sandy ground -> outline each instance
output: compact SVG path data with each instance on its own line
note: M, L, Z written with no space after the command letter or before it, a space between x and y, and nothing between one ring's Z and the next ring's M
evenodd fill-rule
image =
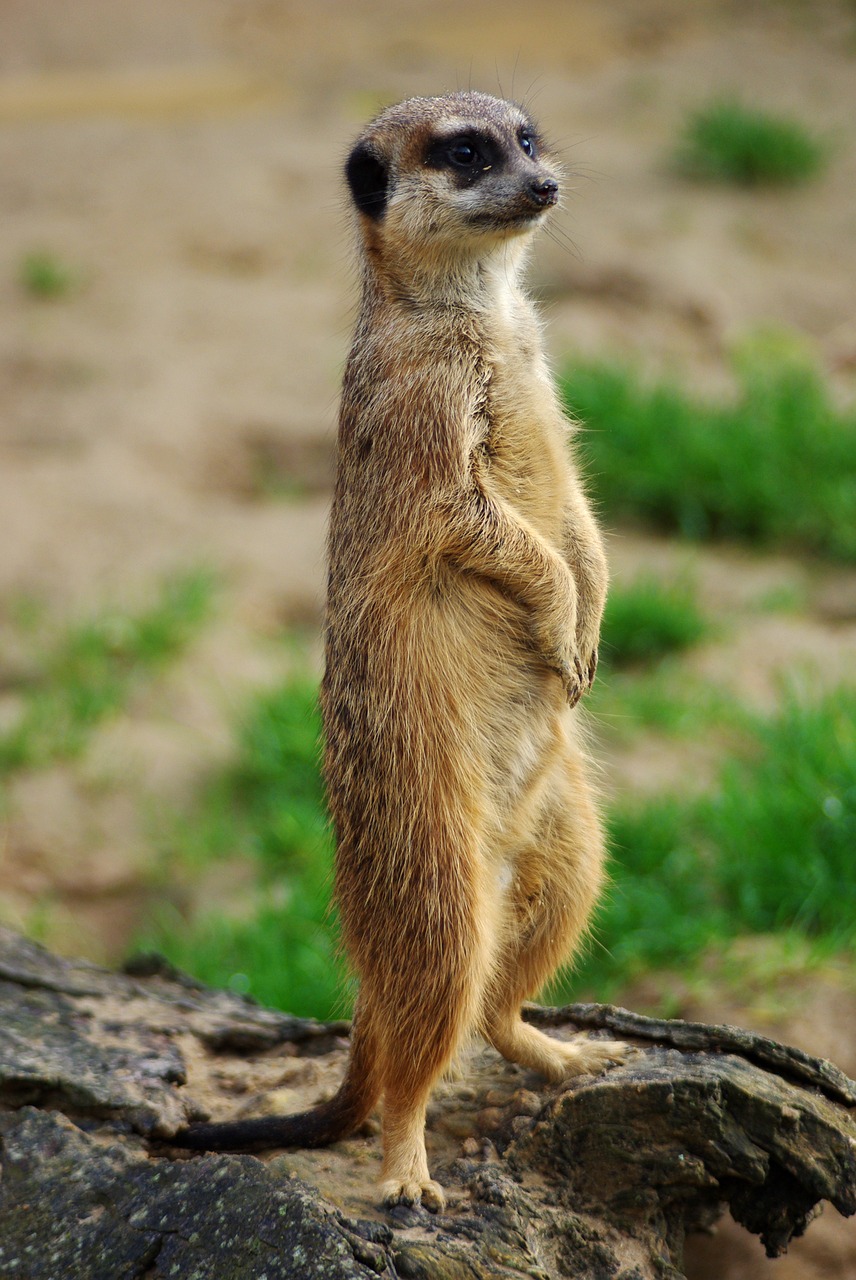
M533 0L533 4L318 0L311 7L288 0L74 0L6 0L0 9L0 512L0 718L26 663L10 621L22 597L43 601L56 619L81 617L107 602L136 603L168 572L206 564L225 579L221 611L187 661L98 735L79 766L58 765L14 780L5 810L0 910L21 925L50 897L53 944L107 960L122 951L144 911L148 848L140 798L179 798L230 747L229 720L248 692L282 674L278 635L287 623L317 631L323 585L323 545L337 390L354 308L351 233L338 173L350 139L374 109L398 97L471 85L526 100L561 147L572 178L554 235L543 240L533 270L556 360L576 351L630 354L646 368L678 370L703 389L728 387L727 350L756 327L780 324L805 336L843 399L856 387L856 10L847 2ZM856 574L728 549L700 552L615 531L610 544L617 580L692 564L706 608L728 620L723 637L697 654L698 669L763 707L774 703L779 674L802 670L833 683L852 671L856 649ZM726 89L797 116L834 139L834 160L821 182L785 193L749 193L687 184L669 173L667 155L687 109ZM856 1010L834 974L813 1006L830 1010L825 1020L778 1009L772 1023L856 1070L853 1034L837 1035ZM608 785L649 790L693 772L693 761L649 741L607 759ZM778 1265L777 1277L856 1276L856 1239L851 1225L811 1257ZM29 295L19 282L23 258L39 250L53 253L73 270L74 287L53 301ZM804 612L786 617L757 611L759 598L784 587L808 602ZM754 1242L750 1261L697 1263L698 1275L759 1276ZM262 481L271 468L291 481L287 501Z

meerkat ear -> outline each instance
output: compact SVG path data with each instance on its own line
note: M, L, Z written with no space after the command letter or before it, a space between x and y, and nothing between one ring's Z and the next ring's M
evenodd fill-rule
M349 156L345 168L346 178L355 203L361 212L374 219L381 218L385 210L387 198L388 174L387 165L372 151L367 143L361 142L356 145Z

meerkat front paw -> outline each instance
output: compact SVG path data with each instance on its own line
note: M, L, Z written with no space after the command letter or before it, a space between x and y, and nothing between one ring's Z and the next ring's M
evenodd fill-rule
M598 661L597 638L587 640L580 640L556 648L544 651L542 657L547 666L558 674L562 682L568 703L572 707L590 690L594 682Z
M562 657L557 655L553 660L548 660L548 664L560 677L569 706L574 707L590 686L579 657L575 655L569 658Z
M442 1188L436 1181L429 1179L425 1181L404 1181L394 1178L383 1181L380 1188L382 1203L387 1209L400 1204L411 1206L421 1204L432 1213L441 1212L445 1207L445 1195Z

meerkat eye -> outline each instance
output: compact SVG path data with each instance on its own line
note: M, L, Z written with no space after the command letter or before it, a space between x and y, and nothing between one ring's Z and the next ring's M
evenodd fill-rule
M519 139L520 145L525 154L531 158L535 158L536 148L534 139L530 133L524 131L520 135Z
M495 143L489 138L478 133L468 132L437 139L431 143L425 155L425 164L433 168L452 170L459 182L470 183L501 163L501 157Z
M451 144L448 149L447 154L450 161L454 166L462 168L471 168L483 163L483 158L477 147L471 142L464 140L459 140Z

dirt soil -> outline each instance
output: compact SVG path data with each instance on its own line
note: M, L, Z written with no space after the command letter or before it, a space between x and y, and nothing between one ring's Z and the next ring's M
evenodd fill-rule
M354 310L351 232L339 176L348 143L374 109L399 97L472 85L527 101L561 148L572 179L553 234L543 239L533 269L557 363L571 352L626 354L650 370L676 369L703 390L728 388L727 350L743 335L773 323L804 335L843 400L856 388L856 9L844 0L694 0L534 0L529 4L404 0L182 0L6 1L0 8L0 392L0 646L0 721L27 664L11 624L22 599L42 601L57 620L84 617L107 602L135 605L170 571L211 565L227 583L218 615L188 659L96 736L83 761L23 775L11 784L0 851L0 911L11 924L26 926L49 899L51 945L109 961L122 953L146 910L145 801L179 799L229 749L231 718L249 691L282 675L281 628L299 624L316 638L323 590L323 544L338 385ZM705 609L728 620L722 636L698 652L698 670L760 706L773 705L782 673L834 684L855 669L856 573L730 549L700 552L619 530L610 539L616 580L692 566ZM768 108L793 114L834 140L834 159L821 181L783 194L690 185L668 171L668 153L688 108L732 89ZM839 975L829 974L794 1008L729 1007L730 1019L765 1025L856 1070L856 1001ZM648 790L692 780L694 754L646 741L606 757L607 786ZM775 1266L777 1277L856 1276L856 1228L811 1231L806 1250ZM711 1262L694 1258L696 1276L766 1276L756 1245L718 1241ZM58 298L36 297L21 285L22 262L42 251L69 265L72 286ZM791 591L806 607L788 616L759 611L759 599ZM287 496L267 481L287 476ZM807 1006L830 1016L805 1020Z

